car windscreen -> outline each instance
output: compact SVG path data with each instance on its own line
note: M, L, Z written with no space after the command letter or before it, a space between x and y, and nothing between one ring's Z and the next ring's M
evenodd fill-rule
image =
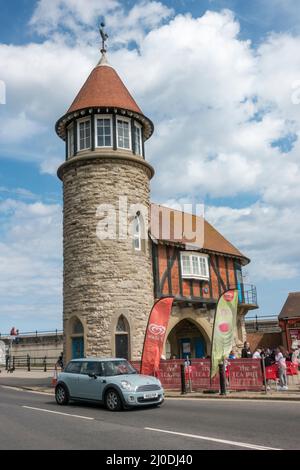
M121 360L117 361L107 361L103 362L104 374L106 376L126 375L129 374L136 374L137 372L130 364L130 363L125 360Z

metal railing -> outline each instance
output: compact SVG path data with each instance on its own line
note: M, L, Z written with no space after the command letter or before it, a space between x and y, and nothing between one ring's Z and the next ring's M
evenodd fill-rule
M242 293L241 291L242 297L242 303L250 305L258 305L257 302L257 291L256 286L248 284L243 284L242 287Z
M261 331L266 330L272 328L278 328L278 332L280 329L278 321L278 315L274 314L270 314L272 315L261 315L259 316L257 315L245 318L245 325L247 330Z
M52 370L57 363L59 357L50 357L46 356L40 357L33 357L29 355L11 355L6 357L6 370L11 372L17 369L26 369L30 372L32 369L36 370L40 369L46 372L50 367Z
M21 332L20 331L18 335L13 335L13 336L8 333L1 333L0 331L0 339L5 339L13 337L17 337L18 338L36 336L34 337L49 335L57 336L61 334L63 334L63 330L57 329L54 330L38 330L26 332Z

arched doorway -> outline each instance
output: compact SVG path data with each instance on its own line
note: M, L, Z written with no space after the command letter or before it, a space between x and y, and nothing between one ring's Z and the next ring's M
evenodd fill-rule
M84 329L82 324L78 317L74 317L70 320L71 326L70 324L71 338L71 351L72 359L85 357L84 356Z
M203 335L200 330L195 323L187 319L184 319L177 324L172 330L169 335L167 339L170 345L170 358L185 358L189 355L189 358L202 358L206 357L207 353L207 347L205 339Z
M115 333L115 347L116 357L121 358L129 359L130 353L129 349L130 339L130 330L128 322L125 317L121 315L118 320Z

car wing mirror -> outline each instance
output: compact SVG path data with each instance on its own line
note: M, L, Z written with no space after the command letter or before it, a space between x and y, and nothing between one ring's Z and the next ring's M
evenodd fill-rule
M98 376L94 373L90 373L87 375L91 378L92 378L96 379L97 377Z

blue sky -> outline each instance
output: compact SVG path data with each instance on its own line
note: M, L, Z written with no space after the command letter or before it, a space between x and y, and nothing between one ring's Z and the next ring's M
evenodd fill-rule
M0 263L0 293L2 300L0 310L0 332L7 331L14 325L22 330L61 328L62 313L61 185L54 172L64 157L64 148L54 131L55 121L64 113L99 56L99 40L96 26L102 13L106 16L111 61L144 111L155 123L156 133L147 145L147 157L157 170L152 185L152 199L164 203L195 200L205 202L207 218L231 241L253 260L245 270L245 282L257 284L261 315L278 314L289 291L299 290L299 199L299 146L300 104L290 97L300 89L300 12L296 0L255 0L248 2L241 0L178 0L161 2L102 0L78 0L76 6L69 0L42 1L20 0L2 3L0 22L0 79L6 83L6 105L0 105Z

